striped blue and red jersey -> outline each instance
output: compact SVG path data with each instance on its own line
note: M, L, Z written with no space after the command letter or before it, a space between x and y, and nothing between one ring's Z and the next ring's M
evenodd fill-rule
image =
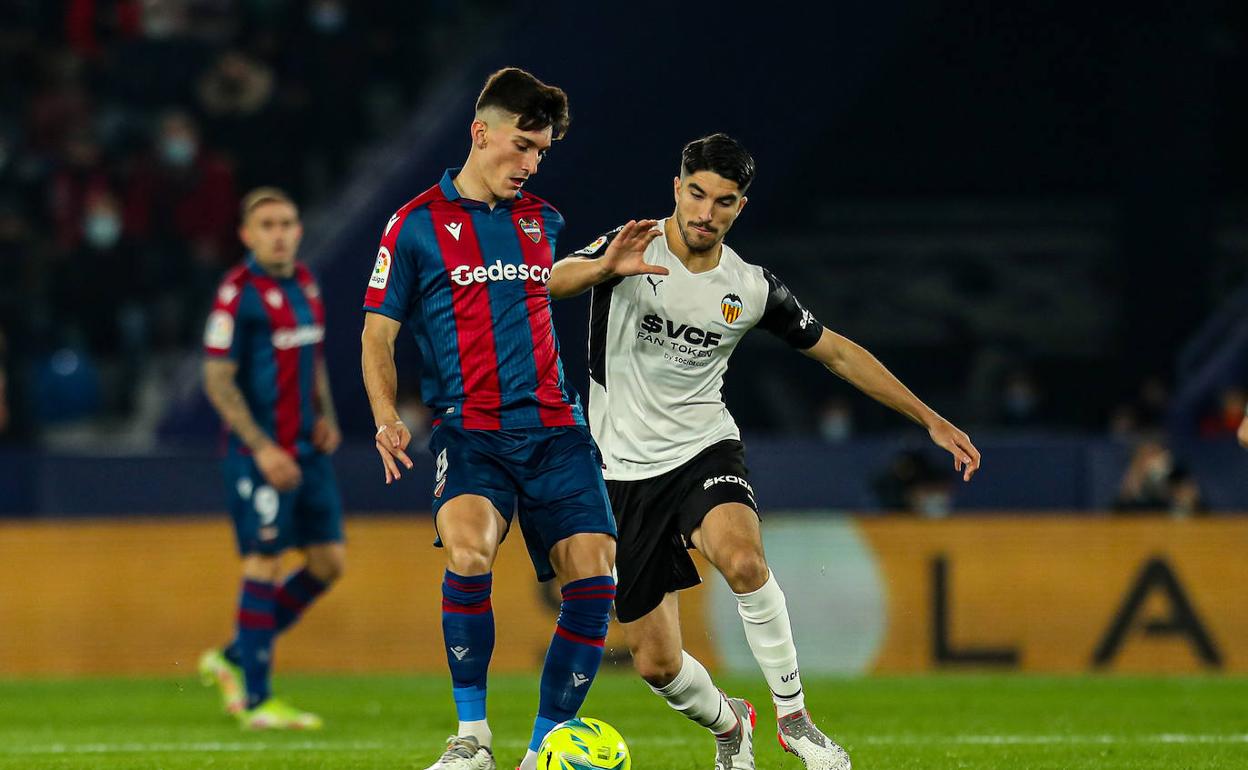
M319 287L307 267L299 262L292 278L270 276L251 255L240 265L229 271L219 286L205 332L204 347L206 356L228 358L238 364L236 381L257 424L284 449L302 457L314 452L310 436L319 413L315 396L317 363L323 358L324 310ZM231 452L247 452L246 448L231 432L228 445Z
M365 297L364 308L409 325L422 355L421 395L437 419L469 429L490 430L585 425L580 398L567 385L559 355L547 284L564 218L550 204L527 192L493 207L461 196L452 182L460 169L449 169L439 183L400 208L387 223Z

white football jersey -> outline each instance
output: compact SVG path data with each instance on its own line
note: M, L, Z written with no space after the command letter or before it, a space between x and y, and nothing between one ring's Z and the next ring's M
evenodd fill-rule
M721 396L722 380L731 354L744 334L756 325L767 329L798 349L808 349L819 340L823 327L783 284L764 268L746 262L725 243L718 266L702 273L690 273L660 235L647 247L645 262L668 268L668 276L644 275L611 280L592 288L589 345L590 378L589 411L591 429L604 457L604 477L613 481L651 478L674 469L717 441L740 438L739 431ZM592 258L602 256L615 232L611 232L575 254Z

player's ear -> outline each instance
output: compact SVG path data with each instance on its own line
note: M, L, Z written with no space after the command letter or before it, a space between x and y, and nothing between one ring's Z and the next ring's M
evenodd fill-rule
M238 236L240 240L249 250L252 249L252 245L248 229L246 225L246 221L245 221L238 226Z
M487 138L489 127L482 119L478 118L472 122L470 129L474 149L485 149L487 142Z
M674 198L676 202L679 202L681 189L681 180L679 176L673 178L673 182Z
M741 213L749 199L745 196L743 196L739 199L738 203L737 216Z

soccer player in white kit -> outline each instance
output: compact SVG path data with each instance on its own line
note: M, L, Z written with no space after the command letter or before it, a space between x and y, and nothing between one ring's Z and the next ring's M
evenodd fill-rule
M765 560L755 499L748 478L739 431L721 396L722 380L731 353L749 328L762 327L880 402L924 426L935 444L949 451L967 482L979 467L980 455L966 434L923 403L865 349L822 326L783 283L764 268L746 262L722 240L742 210L755 170L753 159L739 143L722 133L695 140L683 149L680 174L674 181L675 211L665 220L632 221L554 265L548 285L553 298L573 296L591 288L589 422L605 461L604 475L619 529L617 613L638 672L669 705L717 736L716 770L753 769L753 706L718 690L706 669L682 648L677 592L701 582L687 549L696 548L718 569L736 596L748 642L773 694L780 744L812 770L849 770L849 755L815 726L805 707L796 651L783 593Z

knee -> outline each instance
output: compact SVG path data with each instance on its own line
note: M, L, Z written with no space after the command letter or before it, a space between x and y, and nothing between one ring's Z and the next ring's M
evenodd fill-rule
M279 557L259 554L250 554L244 558L242 568L243 574L246 579L271 583L276 583L280 576L281 561Z
M315 557L309 557L307 566L312 575L325 584L333 583L342 578L345 571L345 552L337 551L321 554Z
M722 566L721 571L726 581L733 592L738 594L754 592L765 584L769 575L769 571L765 558L761 552L753 549L738 549Z
M663 688L675 680L680 671L683 661L682 656L678 654L674 656L655 650L648 650L643 647L631 650L634 666L641 678L654 688Z
M450 571L458 575L467 576L483 575L491 571L495 555L495 549L483 542L478 543L461 543L453 545L446 545L447 555L447 566Z

